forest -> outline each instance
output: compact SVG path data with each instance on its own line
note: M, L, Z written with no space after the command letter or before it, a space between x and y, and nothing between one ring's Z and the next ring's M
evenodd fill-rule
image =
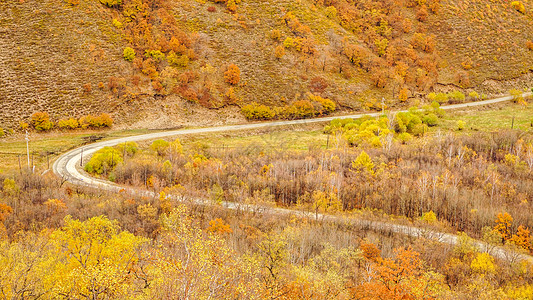
M123 186L120 192L101 191L70 184L50 173L30 173L16 168L0 174L2 185L0 208L1 225L0 264L2 271L0 286L4 298L106 298L285 299L526 299L533 297L533 266L527 255L532 251L530 205L532 200L533 148L529 114L518 121L515 129L493 125L493 130L481 130L464 121L477 115L494 115L500 108L462 113L446 113L435 103L421 109L357 119L335 119L327 124L310 128L286 128L275 134L268 129L251 133L243 141L240 133L218 136L188 136L135 143L129 142L102 148L85 161L84 171ZM410 226L422 230L419 236L400 235L390 227L373 228L358 219ZM438 234L457 234L457 244L439 242ZM225 202L253 206L257 209L226 210ZM153 197L136 193L132 188L153 191ZM289 208L293 213L280 215L275 208ZM516 103L513 109L530 111L529 107ZM292 133L294 140L285 140Z

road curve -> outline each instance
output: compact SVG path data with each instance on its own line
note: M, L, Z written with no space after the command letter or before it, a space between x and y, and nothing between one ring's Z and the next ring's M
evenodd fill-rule
M82 159L86 161L93 153L106 146L114 146L121 143L142 141L180 135L200 134L216 132L257 129L280 126L328 122L334 119L359 118L363 116L378 116L382 113L370 113L297 120L268 122L189 129L176 130L119 138L95 143L71 150L59 156L53 164L53 170L56 175L73 184L103 190L117 192L124 190L140 195L158 197L154 192L116 185L108 181L91 177L77 167ZM375 230L399 233L414 237L424 237L448 244L453 245L457 244L460 236L452 234L437 232L412 226L394 224L346 217L312 213L280 208L275 208L263 206L241 204L230 202L223 202L221 205L229 209L255 211L267 211L272 214L285 215L295 214L326 221L348 223ZM533 262L533 257L528 255L515 252L499 247L492 246L480 241L473 241L481 251L485 251L498 258L510 261L525 260ZM447 110L471 107L492 104L512 100L514 96L506 96L488 100L444 106L440 108ZM202 205L211 205L211 203L203 199L191 199L194 203ZM530 97L531 92L522 94Z

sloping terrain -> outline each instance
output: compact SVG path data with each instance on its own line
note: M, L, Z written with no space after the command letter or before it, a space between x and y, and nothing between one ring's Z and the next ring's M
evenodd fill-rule
M82 0L20 0L0 2L0 127L17 129L18 123L37 111L47 111L53 119L104 112L111 113L117 124L145 127L170 127L185 124L200 124L243 121L239 106L253 102L280 107L309 97L309 92L335 101L339 109L380 109L382 98L388 107L407 106L411 99L422 99L431 91L474 90L480 93L501 93L513 88L526 88L531 83L533 63L533 15L530 1L522 1L523 8L504 0L465 1L384 0L376 1L324 0L306 1L272 0L214 1L134 0L112 1ZM226 74L232 63L240 72L236 77ZM124 59L123 52L128 46L135 54Z

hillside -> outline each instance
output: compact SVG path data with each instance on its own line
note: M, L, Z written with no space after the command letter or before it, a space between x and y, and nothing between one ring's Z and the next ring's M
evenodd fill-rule
M381 109L381 98L388 107L407 106L433 92L458 90L490 94L504 93L512 88L525 89L532 83L533 56L532 3L527 0L520 2L524 7L503 0L464 1L385 0L375 1L327 0L305 1L271 0L215 1L131 0L19 0L0 3L0 104L0 127L15 129L35 111L46 111L55 119L107 112L111 114L119 126L166 127L245 121L239 107L254 102L281 109L299 100L310 100L309 93L333 100L339 110ZM240 73L227 74L228 67L233 64ZM133 50L125 57L125 48Z

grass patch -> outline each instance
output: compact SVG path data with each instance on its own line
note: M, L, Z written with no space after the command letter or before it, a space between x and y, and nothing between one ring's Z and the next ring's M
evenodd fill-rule
M438 128L444 129L455 130L457 127L457 121L461 120L466 122L465 131L487 131L499 129L511 129L511 125L515 129L520 129L526 131L532 131L533 113L533 106L531 105L524 107L523 105L507 103L496 108L492 109L469 111L460 111L448 113L441 121Z
M107 140L122 137L147 133L152 131L140 129L134 130L108 131L61 132L54 132L43 134L32 134L29 145L30 157L33 153L33 159L36 170L43 170L48 168L48 162L50 162L50 167L57 156L69 150L80 146L87 143L90 136L102 136L102 140ZM24 136L20 135L9 139L0 140L0 173L18 171L19 166L18 157L20 155L21 164L23 168L27 167L26 146Z
M285 128L281 128L273 129L268 132L261 132L247 133L243 131L238 131L230 133L210 134L199 135L193 136L179 137L183 144L185 149L189 150L199 146L203 147L228 149L233 148L258 147L268 149L275 149L280 151L287 150L302 150L306 151L311 149L322 148L326 148L328 141L328 136L322 133L322 128L320 126L310 129L299 129L293 130ZM244 132L246 135L242 135Z

